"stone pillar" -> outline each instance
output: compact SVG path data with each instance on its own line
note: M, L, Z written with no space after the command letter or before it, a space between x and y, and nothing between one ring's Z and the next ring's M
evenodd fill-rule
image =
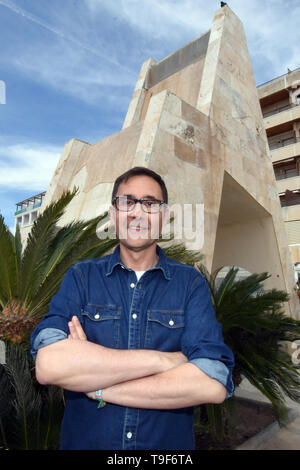
M265 283L267 288L275 287L287 291L292 297L286 308L286 313L299 319L299 301L294 292L295 281L274 173L268 150L267 140L253 71L243 26L238 18L227 5L216 12L212 26L197 104L198 109L209 117L217 130L223 134L223 142L225 146L223 191L220 206L218 210L219 216L216 244L213 254L212 271L225 264L239 266L251 272L260 272L267 271L273 276Z
M124 129L130 126L135 123L139 120L141 111L144 101L147 90L148 75L150 71L152 65L156 63L155 59L150 58L143 64L141 69L131 101L124 121L123 128Z

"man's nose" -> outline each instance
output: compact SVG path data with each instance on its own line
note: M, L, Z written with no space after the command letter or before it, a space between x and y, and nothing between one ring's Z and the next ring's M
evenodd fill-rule
M136 202L136 203L133 210L131 211L130 215L137 218L137 217L141 217L143 214L142 203L138 202Z

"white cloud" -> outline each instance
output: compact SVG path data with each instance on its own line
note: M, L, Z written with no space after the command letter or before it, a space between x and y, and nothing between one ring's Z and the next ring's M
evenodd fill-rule
M179 47L210 29L215 11L219 8L218 3L208 2L204 0L151 0L117 0L85 0L91 11L96 15L105 8L109 14L139 33L145 40L146 47L152 57L160 59L164 56L164 51L168 49L168 53L175 51ZM228 5L243 23L256 76L258 81L268 73L270 74L269 79L274 78L273 74L283 74L287 72L287 67L294 68L300 66L299 46L300 34L299 22L300 12L299 0L253 0L249 1L241 0L231 0Z
M133 87L136 79L135 74L129 72L121 67L112 68L103 62L100 66L95 66L95 58L85 54L83 50L74 49L71 44L66 43L62 46L59 42L55 42L46 46L46 55L45 52L45 47L38 44L32 44L23 50L22 55L16 56L9 61L22 75L25 75L33 80L64 92L64 93L80 99L90 104L103 99L113 104L116 95L122 100L122 92L125 87Z
M133 87L136 79L136 73L127 64L123 54L120 61L118 55L118 48L114 48L109 38L95 35L95 31L91 30L90 18L82 12L82 17L76 16L63 6L60 11L55 14L55 10L49 9L49 17L46 21L35 14L23 9L10 0L0 0L0 6L4 6L29 23L30 35L24 39L18 31L14 39L13 50L3 48L0 60L3 66L13 66L21 76L25 76L38 83L42 83L64 93L80 99L90 104L98 100L105 99L107 103L115 104L114 95L118 95L121 101L126 87ZM36 30L40 30L37 41L36 39Z
M10 145L0 144L0 187L10 190L26 190L34 192L47 189L58 162L62 149L57 147L35 143L31 143Z
M208 30L211 26L214 14L219 5L205 0L112 0L86 0L76 3L76 9L70 10L70 3L53 1L46 15L43 6L47 5L45 0L29 3L26 10L11 0L0 0L0 5L4 6L29 25L30 36L22 41L14 41L14 52L3 50L0 60L4 64L10 64L21 74L57 90L82 100L89 104L105 101L112 109L118 102L121 110L128 105L128 96L134 88L138 72L144 60L152 57L159 60ZM300 63L298 48L300 32L298 21L300 14L299 0L252 0L248 2L241 0L231 0L229 4L232 9L243 22L247 36L250 54L253 62L256 77L259 83L268 74L281 74L286 72L287 67L296 68Z

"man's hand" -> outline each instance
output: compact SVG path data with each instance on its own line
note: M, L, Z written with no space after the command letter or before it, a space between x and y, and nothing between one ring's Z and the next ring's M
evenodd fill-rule
M86 341L87 339L86 335L83 329L77 316L73 316L71 321L68 323L70 334L69 332L68 339L77 340Z
M70 332L67 339L86 341L87 339L86 335L83 329L77 316L73 316L71 321L68 324L69 330ZM85 394L88 398L96 400L96 397L95 392L89 392Z

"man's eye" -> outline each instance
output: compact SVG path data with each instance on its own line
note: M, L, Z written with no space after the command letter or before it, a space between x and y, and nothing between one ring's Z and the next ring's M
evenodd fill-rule
M157 204L156 201L148 200L150 201L144 201L144 204L149 207L151 207L153 205Z

